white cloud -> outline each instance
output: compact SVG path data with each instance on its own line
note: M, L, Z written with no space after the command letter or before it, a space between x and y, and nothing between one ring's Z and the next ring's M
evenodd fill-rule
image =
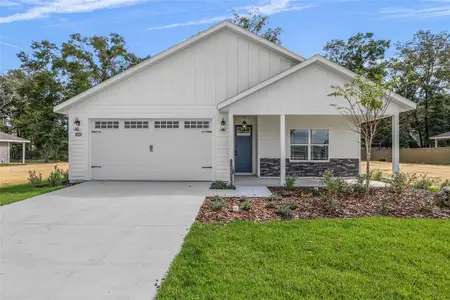
M426 0L422 2L421 7L411 8L394 8L390 7L381 9L379 12L389 18L430 18L445 17L450 16L450 5L445 3L450 3L450 0Z
M87 12L104 9L138 4L150 1L151 0L20 0L21 4L27 5L28 9L23 12L21 12L0 18L0 23L9 23L19 21L29 20L43 18L53 14L65 14Z
M16 2L9 1L3 0L5 1L0 1L0 7L7 7L16 6L20 5L20 4Z
M11 44L1 41L0 40L0 45L2 45L13 48L17 49L21 49L21 48L15 45Z
M314 6L310 4L296 4L291 0L268 0L263 4L259 6L247 6L236 8L235 10L245 9L248 13L253 10L257 10L261 13L265 15L271 15L283 12L291 11L300 10L306 9ZM180 23L174 23L166 25L161 26L157 26L148 28L148 30L158 30L196 25L216 23L224 20L230 18L230 16L216 16L214 17L196 20Z

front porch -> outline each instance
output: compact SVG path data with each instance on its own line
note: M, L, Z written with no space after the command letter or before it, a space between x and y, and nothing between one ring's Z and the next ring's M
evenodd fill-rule
M234 170L234 175L230 179L235 185L252 186L283 186L287 175L298 177L297 186L306 187L320 186L320 179L324 171L328 169L333 170L335 176L346 178L354 178L360 174L361 137L350 129L345 117L338 115L237 115L229 113L228 118L228 140L229 160ZM399 141L399 128L398 115L393 115L393 148L392 152L393 162L393 174L399 171Z

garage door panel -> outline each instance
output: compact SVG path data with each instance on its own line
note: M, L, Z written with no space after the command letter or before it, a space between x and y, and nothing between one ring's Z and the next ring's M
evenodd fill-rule
M91 152L92 167L91 174L92 179L141 180L204 180L208 181L212 179L212 134L198 128L184 128L183 120L179 120L179 128L154 128L154 121L149 121L149 128L137 129L124 128L124 120L121 120L119 128L113 129L94 129L91 138L92 147Z

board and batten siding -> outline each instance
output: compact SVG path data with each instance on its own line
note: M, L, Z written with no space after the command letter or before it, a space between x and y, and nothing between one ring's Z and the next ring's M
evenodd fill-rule
M89 123L91 119L144 118L205 118L212 119L214 123L214 158L215 179L228 180L229 176L228 147L227 132L220 132L220 121L228 116L219 114L216 107L218 103L295 65L296 61L281 55L230 30L224 29L215 34L128 78L92 96L69 109L70 125L76 116L80 119L82 136L76 136L73 132L69 132L69 160L71 180L81 181L89 179L90 136Z

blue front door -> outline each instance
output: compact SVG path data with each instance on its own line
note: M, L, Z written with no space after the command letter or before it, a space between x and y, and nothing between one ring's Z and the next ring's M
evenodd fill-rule
M236 173L252 173L252 127L248 125L244 127L241 125L237 125L235 129L235 169Z

